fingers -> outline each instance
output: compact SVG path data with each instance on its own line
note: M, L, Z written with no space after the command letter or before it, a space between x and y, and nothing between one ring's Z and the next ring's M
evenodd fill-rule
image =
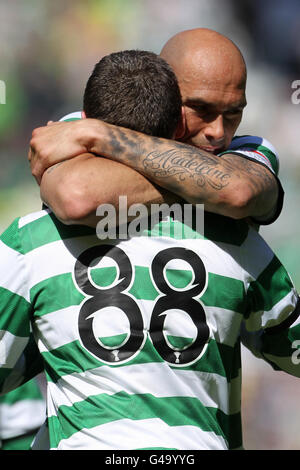
M31 172L39 184L40 184L43 174L48 168L63 160L69 159L81 154L85 151L85 148L74 138L69 126L74 123L69 123L48 121L46 126L37 128L33 130L31 139L29 144L28 159L31 168Z
M40 164L38 159L32 160L31 158L30 162L31 172L34 177L39 185L40 185L43 173L43 170Z
M35 149L30 148L29 153L29 159L31 170L31 172L34 177L39 185L40 185L41 180L44 172L51 164L49 162L48 156L40 152L38 153L33 150Z
M41 129L44 129L42 128L36 128L32 133L32 139L31 139L29 148L28 153L28 160L30 164L31 172L34 177L39 185L40 185L42 176L45 169L43 166L44 165L46 161L45 157L41 158L41 153L36 143L36 137L41 133Z

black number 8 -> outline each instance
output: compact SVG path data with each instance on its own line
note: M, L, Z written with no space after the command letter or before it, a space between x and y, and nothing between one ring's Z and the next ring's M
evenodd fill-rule
M206 323L206 317L202 305L193 298L199 296L205 288L207 275L203 262L197 254L190 250L179 247L166 249L157 254L152 263L152 275L158 289L166 295L158 299L153 310L150 325L150 335L153 343L156 349L163 359L167 362L174 365L185 365L192 362L199 357L209 337L209 329ZM173 348L167 342L163 332L163 328L166 316L165 312L169 309L174 309L174 308L182 310L189 314L190 317L197 329L197 336L194 342L188 347L182 350ZM188 290L183 290L178 293L171 288L166 281L164 274L164 270L168 262L173 259L180 259L189 263L193 269L194 275L193 287Z
M89 297L84 302L80 310L78 323L80 339L84 347L91 353L102 361L111 364L119 364L133 358L141 349L146 339L142 315L135 300L124 292L130 285L132 278L132 266L130 260L123 250L116 246L106 245L100 245L88 249L82 253L76 261L74 275L77 285L85 295ZM200 356L209 337L209 332L203 307L194 297L198 296L203 292L206 285L207 275L203 262L197 254L185 248L178 247L166 249L158 253L153 260L151 268L153 281L163 295L159 298L154 307L151 318L149 334L155 348L162 358L170 364L177 366L183 366L194 361ZM120 308L128 318L130 326L130 335L122 345L112 348L103 345L95 337L93 330L93 313L109 306ZM172 348L166 340L163 330L167 310L172 308L180 309L188 314L196 327L197 331L197 337L190 346L183 349ZM101 288L92 284L89 277L89 269L93 261L104 256L109 257L115 261L119 269L118 279L113 287ZM180 259L189 263L194 273L194 279L193 286L187 290L175 291L167 282L164 275L164 270L168 262L174 259Z

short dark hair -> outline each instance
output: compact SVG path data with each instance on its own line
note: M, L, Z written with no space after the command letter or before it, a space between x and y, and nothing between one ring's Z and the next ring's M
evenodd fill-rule
M181 96L176 77L170 66L164 60L154 53L140 50L126 50L105 56L96 64L85 88L83 107L87 118L96 118L112 124L132 129L146 134L161 137L172 138L181 114Z

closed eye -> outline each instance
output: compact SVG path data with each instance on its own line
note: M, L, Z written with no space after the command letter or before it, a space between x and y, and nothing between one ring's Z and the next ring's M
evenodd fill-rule
M228 110L224 113L225 117L229 119L234 118L235 118L243 112L243 108L234 108L230 110Z

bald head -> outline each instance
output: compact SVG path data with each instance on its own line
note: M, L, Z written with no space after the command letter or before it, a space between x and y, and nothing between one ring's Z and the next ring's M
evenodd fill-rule
M190 72L195 75L204 80L207 73L209 75L212 68L214 65L215 79L226 79L226 75L234 71L240 75L241 86L245 86L246 80L246 65L243 57L239 49L230 39L215 31L205 28L197 28L178 33L167 41L162 50L160 55L171 65L176 74L179 81L184 79L186 72Z
M243 109L246 104L245 92L247 72L245 62L239 49L230 39L215 31L204 28L198 28L181 32L172 37L165 45L160 54L162 58L166 60L173 69L177 77L185 110L186 126L186 131L182 140L205 150L216 153L228 147L242 117Z

